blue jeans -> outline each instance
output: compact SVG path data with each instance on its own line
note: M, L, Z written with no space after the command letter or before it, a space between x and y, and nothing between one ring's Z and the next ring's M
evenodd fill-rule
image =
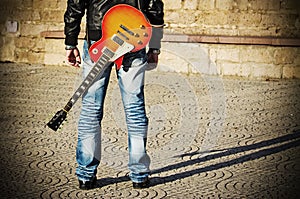
M149 171L150 159L146 151L146 147L148 124L148 119L145 112L144 93L144 82L145 70L147 63L145 50L141 50L132 56L125 57L123 64L126 63L126 67L122 68L117 71L117 76L123 104L125 112L128 134L128 142L129 160L128 167L130 172L129 176L133 182L142 182L149 176ZM101 78L98 77L82 98L82 106L78 126L78 142L76 152L76 158L78 165L76 172L78 179L86 181L91 180L96 176L98 165L99 167L101 156L101 121L103 117L103 105L110 76L111 71L111 67L106 70ZM88 53L87 41L86 43L85 41L83 49L83 74L85 78L93 65Z

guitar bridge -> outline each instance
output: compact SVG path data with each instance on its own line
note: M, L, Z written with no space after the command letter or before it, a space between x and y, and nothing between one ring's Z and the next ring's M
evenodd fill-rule
M111 57L110 61L114 61L120 57L121 56L129 52L134 49L134 45L131 44L126 42L119 37L119 36L115 34L116 35L113 35L111 39L120 46L118 48L114 53L115 54Z

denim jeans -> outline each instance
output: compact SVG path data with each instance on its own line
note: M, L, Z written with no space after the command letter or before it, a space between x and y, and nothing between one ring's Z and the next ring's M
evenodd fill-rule
M150 159L146 151L146 147L148 124L148 119L145 112L144 93L144 82L145 70L147 63L145 50L141 50L133 55L125 57L123 64L126 63L126 67L121 68L117 72L117 76L126 118L128 137L128 146L129 158L128 167L130 172L129 176L133 182L142 182L149 176L149 171ZM103 105L110 76L111 71L111 67L106 70L101 78L97 77L93 84L83 96L82 99L82 106L78 124L78 142L76 152L76 158L78 166L76 169L76 174L79 180L92 180L96 175L98 165L99 167L101 156L101 121L103 117ZM87 42L84 42L83 53L83 76L85 77L91 69L93 65L88 53Z

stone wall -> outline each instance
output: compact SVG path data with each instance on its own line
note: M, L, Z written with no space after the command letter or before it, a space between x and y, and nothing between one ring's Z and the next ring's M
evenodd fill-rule
M300 78L300 48L263 46L251 45L229 45L225 44L221 45L209 44L187 43L180 43L164 42L162 46L162 51L160 63L157 70L164 71L170 71L188 73L197 73L227 76L238 76L250 78L267 78L265 79L274 78Z
M173 32L178 32L188 34L221 35L273 36L294 37L300 37L300 21L299 17L300 7L300 2L297 0L165 0L166 6L168 12L166 18L168 28Z
M45 38L41 37L41 32L51 30L63 30L63 17L66 1L64 0L1 0L0 13L0 28L1 32L0 43L1 48L0 55L0 61L9 61L31 63L43 63L45 54ZM17 32L8 30L8 26L14 22L17 22Z
M165 6L165 32L171 34L242 36L246 36L289 38L300 38L300 4L298 0L178 0L164 0ZM260 77L281 78L300 77L300 51L298 46L242 45L215 44L172 42L164 40L160 65L158 70L182 72L198 72L207 74L230 75L235 75L247 77ZM63 31L63 16L67 0L0 0L0 61L6 61L45 64L64 64L63 34L59 37L46 37L41 33L47 31Z

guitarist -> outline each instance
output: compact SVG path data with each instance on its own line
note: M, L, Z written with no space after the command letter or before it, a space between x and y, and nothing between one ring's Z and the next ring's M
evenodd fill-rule
M68 0L66 11L64 16L65 28L65 45L67 62L74 67L78 67L82 63L84 77L86 76L93 65L89 55L88 50L91 44L100 39L102 35L101 24L104 14L113 6L120 4L128 4L142 11L153 27L152 33L152 37L149 43L149 49L147 54L145 48L138 51L125 54L121 68L117 72L117 76L125 112L128 132L129 158L129 162L128 167L130 172L129 176L133 184L133 188L145 188L149 186L149 171L150 159L146 151L146 147L148 120L145 110L144 91L144 79L145 71L149 63L152 68L156 67L160 51L164 20L163 19L164 13L163 9L164 5L162 0ZM101 156L101 122L103 115L103 106L112 66L107 68L102 77L97 78L93 84L83 96L82 101L82 106L78 124L78 141L76 151L76 155L77 165L76 172L79 182L79 189L91 189L96 187L96 175ZM82 59L77 47L81 21L86 12L86 28L87 30L83 48L83 54Z

